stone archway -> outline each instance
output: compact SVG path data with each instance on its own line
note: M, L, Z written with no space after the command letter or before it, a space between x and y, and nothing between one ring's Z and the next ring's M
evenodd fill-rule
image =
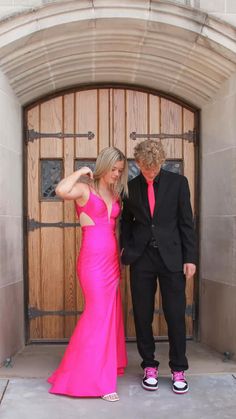
M0 61L2 70L7 76L12 87L22 104L28 103L46 94L77 85L105 82L132 84L153 88L171 95L180 97L199 107L210 100L215 94L224 80L228 79L236 68L235 32L228 24L215 20L204 12L188 7L184 7L165 2L139 0L135 2L127 0L121 4L116 0L110 0L109 3L101 1L77 1L53 3L1 23L0 42Z

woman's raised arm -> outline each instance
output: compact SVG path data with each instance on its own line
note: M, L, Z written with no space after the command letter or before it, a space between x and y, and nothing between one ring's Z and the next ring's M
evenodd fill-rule
M84 175L88 175L92 180L93 178L93 174L90 168L86 167L82 167L82 168L74 172L70 175L59 182L55 190L57 196L58 196L63 199L70 200L75 200L83 197L84 194L86 189L84 183L82 183L78 182L80 177Z

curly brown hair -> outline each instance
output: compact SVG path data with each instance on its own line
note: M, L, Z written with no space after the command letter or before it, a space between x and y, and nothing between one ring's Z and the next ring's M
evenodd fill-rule
M161 141L151 140L153 139L148 139L146 140L141 142L135 146L134 151L134 157L137 162L137 163L141 163L147 168L154 166L162 165L165 161L166 157Z

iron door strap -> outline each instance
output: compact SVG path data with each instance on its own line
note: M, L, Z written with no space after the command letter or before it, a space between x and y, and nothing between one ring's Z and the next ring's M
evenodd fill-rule
M30 320L36 318L46 316L56 316L54 315L65 316L78 315L82 314L83 311L73 310L68 311L64 310L42 310L35 307L30 306L29 308L28 306L28 317ZM186 309L185 314L187 317L191 317L194 321L195 319L195 304L191 305L187 305ZM163 310L162 308L161 308L159 309L155 309L154 314L164 315ZM131 309L129 314L133 314L133 310Z
M181 139L186 140L191 143L196 143L196 137L197 139L196 131L192 131L190 130L187 132L179 134L167 133L136 133L135 131L130 133L130 139L135 140L139 138L148 138L169 139L174 139L178 138Z
M87 138L88 140L92 140L95 136L95 134L91 131L86 132L88 133L64 133L60 132L54 133L44 133L38 132L33 129L28 129L27 131L26 129L26 134L25 139L26 143L33 142L38 139L43 138L60 138L58 139L67 138Z
M39 309L36 307L28 307L28 319L31 320L39 317L50 316L57 316L55 315L64 316L70 316L81 315L83 311L79 310L72 310L68 311L64 310L43 310Z
M33 231L36 229L44 227L54 227L58 228L73 227L80 227L80 223L68 222L61 222L63 221L57 222L41 222L34 219L29 219L28 217L27 222L27 231Z

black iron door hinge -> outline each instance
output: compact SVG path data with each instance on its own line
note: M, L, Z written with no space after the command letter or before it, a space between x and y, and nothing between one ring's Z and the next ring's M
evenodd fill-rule
M187 132L179 134L163 133L151 133L153 134L131 132L130 134L130 138L133 140L137 140L138 138L163 139L175 139L177 138L185 140L189 142L189 143L193 143L196 144L197 134L196 136L196 131L192 131L190 130Z
M39 317L50 316L70 316L81 315L83 311L79 310L73 310L69 311L63 310L43 310L39 309L36 307L29 306L28 309L28 319L31 320Z
M87 138L88 140L92 140L95 136L93 132L91 131L86 132L88 133L64 133L60 132L56 133L42 133L38 132L33 129L28 129L30 130L26 130L25 141L27 145L29 142L33 142L41 138L60 138L58 139L67 138Z
M44 227L54 227L58 228L73 227L80 227L80 223L66 222L41 222L34 219L29 219L28 217L27 222L27 231L33 231L36 229Z

